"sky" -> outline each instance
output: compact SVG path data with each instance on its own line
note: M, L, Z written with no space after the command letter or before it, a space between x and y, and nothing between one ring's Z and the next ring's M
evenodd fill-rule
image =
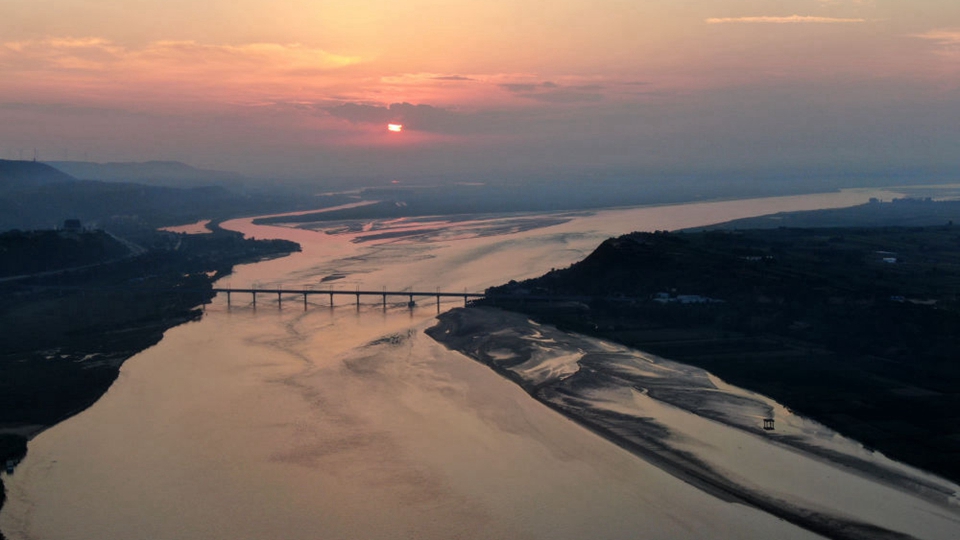
M603 169L691 171L812 168L860 170L960 167L960 1L941 0L203 0L0 0L0 158L68 159L96 161L180 160L199 167L233 170L257 177L395 176L400 178L471 173L505 177Z

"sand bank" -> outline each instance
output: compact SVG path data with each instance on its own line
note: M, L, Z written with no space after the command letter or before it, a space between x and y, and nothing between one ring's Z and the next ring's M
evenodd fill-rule
M679 478L725 500L757 508L816 533L835 539L898 538L956 538L960 533L958 487L948 481L892 461L816 423L794 415L768 398L727 385L707 372L607 342L563 332L528 320L522 315L486 308L469 308L446 312L427 334L449 347L485 364L524 388L532 397ZM762 429L763 418L775 418L777 429L771 432Z

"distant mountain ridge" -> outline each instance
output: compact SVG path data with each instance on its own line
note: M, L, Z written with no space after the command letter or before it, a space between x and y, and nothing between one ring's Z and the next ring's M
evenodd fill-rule
M243 175L235 172L203 169L196 168L181 162L173 161L123 162L111 162L103 163L80 161L48 161L47 164L78 179L111 182L129 182L169 187L193 187L224 184L233 181L246 179Z
M151 185L147 182L109 181L78 179L46 164L37 162L0 160L0 232L11 229L32 230L57 228L67 219L78 219L86 226L105 229L117 233L189 223L204 219L225 219L247 215L257 215L339 205L352 200L342 195L319 196L298 191L279 189L274 186L262 190L238 189L235 183L227 181L215 186L213 182L185 181L180 185ZM194 171L200 176L208 174L233 174L199 170L176 162L162 162L151 164L130 164L142 172L155 171L182 172L182 179Z
M764 216L745 218L694 229L692 230L710 230L763 229L787 227L794 228L851 227L872 227L891 226L918 227L960 223L960 200L946 200L940 201L927 198L899 198L888 202L872 199L869 203L847 208L814 210L798 212L785 212Z
M44 163L31 161L0 160L0 194L9 193L26 190L32 190L45 185L67 182L76 182L76 178Z

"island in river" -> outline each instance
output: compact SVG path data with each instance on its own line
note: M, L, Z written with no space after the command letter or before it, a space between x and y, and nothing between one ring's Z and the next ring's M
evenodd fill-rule
M427 334L448 347L482 363L524 388L533 398L672 475L724 501L749 506L827 538L838 540L915 539L916 523L881 524L879 520L851 509L855 504L845 492L861 476L885 484L896 497L926 506L931 515L947 512L956 505L956 486L866 451L848 439L832 440L828 431L786 411L767 398L727 385L702 369L657 357L607 341L563 331L529 320L526 315L487 307L473 307L445 312ZM818 467L831 471L815 482L814 491L776 489L777 483L803 469L810 475L810 462L820 460L827 464ZM779 462L773 473L752 474L729 470L729 459L741 460L745 457L757 459L757 470L767 471L766 461ZM708 423L715 422L753 437L731 441ZM758 423L763 418L775 418L780 425L776 432L765 432ZM784 463L782 447L797 453ZM934 531L943 524L938 523L925 532Z
M245 239L241 234L216 228L210 235L191 235L143 231L136 244L119 240L103 231L10 231L0 235L0 292L5 300L0 306L0 401L0 464L11 470L26 453L26 439L96 403L117 377L123 361L160 341L165 330L201 316L200 307L213 297L212 283L230 272L234 265L288 254L300 250L296 242ZM0 508L4 501L4 490L0 483Z
M823 536L836 539L911 538L904 523L861 521L846 512L850 495L830 495L852 480L837 480L837 471L868 477L951 512L957 503L956 484L887 459L886 455L956 482L958 478L960 374L955 361L960 342L954 331L960 321L960 232L949 220L931 227L861 227L634 233L607 240L583 261L539 277L488 289L483 305L446 312L428 334L448 347L485 364L523 388L535 399L683 480L725 500L752 506ZM763 442L836 466L806 497L775 496L761 475L729 474L724 454L748 454L740 442L729 446L710 436L705 419L746 433ZM960 204L925 201L913 208L931 216L958 215ZM781 462L776 477L789 477L788 462ZM755 459L770 459L769 449L757 452ZM897 209L914 204L900 201Z
M635 233L608 240L583 261L540 277L489 289L486 303L518 311L560 328L599 337L706 370L737 386L756 391L894 458L958 482L960 478L960 367L955 360L960 349L960 303L960 229L944 220L940 225L920 227L867 227L736 229L678 232ZM959 214L960 203L926 201L914 210L932 215ZM864 207L830 212L830 216L864 213ZM763 415L754 418L759 429Z

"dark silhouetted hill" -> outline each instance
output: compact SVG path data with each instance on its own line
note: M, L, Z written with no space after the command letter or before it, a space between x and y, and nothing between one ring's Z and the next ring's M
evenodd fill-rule
M0 277L16 276L74 268L103 263L128 255L130 251L124 244L103 231L78 231L45 230L41 231L11 231L0 233Z
M52 161L47 164L61 171L82 180L92 180L110 182L129 182L168 187L193 187L224 184L234 180L242 180L244 177L238 173L225 171L199 169L180 162L173 161L115 162L102 163L79 161Z
M901 202L936 217L936 226L912 227L786 228L669 233L634 233L606 241L581 262L537 278L490 289L490 301L565 329L605 338L668 358L705 368L729 382L759 392L891 456L950 478L960 480L960 366L957 362L960 341L960 227L940 221L960 204ZM532 299L553 296L592 299L577 303L549 303ZM826 216L853 221L862 208ZM906 212L897 212L897 219L906 219Z
M77 181L74 177L46 164L38 162L0 159L0 195L7 193L33 189L44 185Z
M900 198L885 202L873 198L869 203L847 208L829 209L781 213L740 219L691 230L707 230L720 229L727 230L780 228L866 227L897 226L911 227L939 225L950 223L960 223L960 201L937 201L930 198Z
M0 230L13 229L46 229L58 227L65 218L76 218L93 227L122 226L155 227L189 222L224 214L228 208L249 206L243 197L237 196L220 187L181 189L125 183L75 181L43 184L31 190L0 196Z
M0 161L0 231L15 229L28 230L57 228L66 219L80 219L86 226L119 232L189 223L204 219L221 220L235 217L324 207L348 202L345 196L316 196L276 188L238 191L222 186L209 186L182 188L134 183L79 180L42 163L19 161Z

